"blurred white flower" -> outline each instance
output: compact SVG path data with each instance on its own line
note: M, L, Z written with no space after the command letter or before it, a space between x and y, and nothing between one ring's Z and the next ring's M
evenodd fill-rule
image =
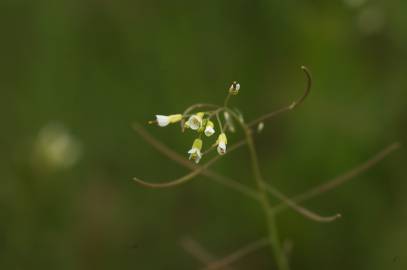
M69 169L78 162L82 152L82 148L80 144L62 124L56 123L49 124L41 129L34 143L33 161L36 166L45 167L40 169L48 169L52 170Z

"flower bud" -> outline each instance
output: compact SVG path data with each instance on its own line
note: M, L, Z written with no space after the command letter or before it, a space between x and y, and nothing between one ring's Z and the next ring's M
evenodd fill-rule
M264 128L264 122L260 122L257 127L257 132L260 133L261 133Z
M217 150L220 155L224 155L226 152L227 138L225 134L226 133L221 133L218 138L216 143L217 145Z
M199 163L200 160L202 156L201 150L202 148L202 140L198 138L194 140L192 147L188 152L190 154L189 159L195 160L195 163Z
M229 89L229 93L233 95L237 95L240 89L240 84L236 81L234 81L230 87Z
M212 136L215 132L214 127L214 123L212 121L208 120L206 124L205 130L204 132L207 137L208 137Z
M175 123L181 121L183 117L182 114L175 114L173 115L166 116L164 115L156 115L156 120L157 124L161 127L164 127L172 123ZM150 121L150 123L153 123L155 121Z

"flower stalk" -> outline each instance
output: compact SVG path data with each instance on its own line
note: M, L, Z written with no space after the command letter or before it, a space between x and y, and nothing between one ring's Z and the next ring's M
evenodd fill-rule
M277 264L279 270L289 270L289 265L287 259L281 247L280 243L278 230L274 213L271 210L271 206L269 200L267 196L267 187L261 173L258 160L257 154L251 132L247 126L242 123L246 139L250 154L250 156L254 178L255 179L261 204L267 220L268 230L268 236L270 243L271 248Z
M240 84L236 81L232 83L222 106L210 104L195 104L186 109L182 114L166 115L156 115L156 120L149 123L157 123L161 128L173 123L180 122L182 131L186 129L197 133L197 136L188 152L190 160L194 160L197 164L204 155L210 152L216 148L219 155L200 166L195 165L196 169L190 173L175 180L164 183L151 183L135 178L133 179L140 184L149 187L156 188L171 187L186 183L201 173L208 173L207 168L226 153L227 139L226 133L229 131L233 132L234 128L232 118L240 124L245 136L245 143L248 147L250 160L254 178L257 190L254 195L238 185L234 184L239 190L243 190L257 199L261 205L264 212L267 223L268 237L267 237L274 259L279 270L288 270L289 266L288 261L281 246L276 220L276 213L271 206L268 196L268 192L284 201L288 201L286 204L305 216L313 217L316 220L324 220L328 222L337 218L337 215L333 218L329 217L324 219L301 207L292 202L279 192L275 191L273 187L265 182L261 172L258 158L253 137L254 131L251 129L257 124L257 132L260 133L264 126L263 121L267 120L283 112L291 110L300 105L309 94L311 86L311 75L307 68L301 67L305 73L308 81L306 89L303 96L287 106L279 110L260 117L246 124L241 113L230 109L228 105L231 97L237 95L240 89ZM219 134L215 143L207 150L203 151L203 140L206 139L216 133L213 122L211 120L215 115L219 126ZM224 116L224 119L220 118L221 112ZM230 151L235 147L232 145Z

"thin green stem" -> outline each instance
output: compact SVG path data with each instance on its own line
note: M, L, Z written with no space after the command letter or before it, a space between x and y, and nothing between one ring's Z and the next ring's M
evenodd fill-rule
M223 133L223 127L219 116L219 112L216 112L216 117L219 127L221 133Z
M229 101L232 94L229 92L224 102L224 106L222 107L227 107Z
M224 109L229 112L241 126L245 134L247 144L249 149L251 164L254 176L258 191L259 199L266 217L267 221L268 232L268 236L272 250L272 252L275 258L277 266L279 270L289 270L289 264L280 244L279 235L275 215L271 210L272 208L267 195L267 185L263 178L260 168L257 154L250 127L241 121L237 115L233 111L228 108Z
M350 170L334 178L312 188L298 195L291 198L291 202L299 203L303 202L318 195L322 194L330 190L334 189L364 172L368 170L375 165L381 161L391 153L401 147L401 143L395 142L388 146L366 161L362 163ZM276 214L277 214L286 208L287 205L280 203L271 210Z
M209 270L224 269L240 259L270 244L267 238L263 238L263 239L258 240L249 244L249 245L245 246L226 256L221 259L214 261L209 264L204 268L201 269L204 270Z
M150 135L149 133L136 123L134 123L133 126L134 130L144 139L156 149L163 154L172 160L192 170L196 170L200 166L194 164L187 160L184 157L168 147ZM338 218L339 214L328 216L322 216L308 209L297 204L281 192L270 185L266 184L267 191L273 196L298 213L311 220L318 222L331 222ZM201 172L203 175L216 182L241 193L258 202L260 201L257 190L253 190L240 183L240 182L210 170L208 168ZM246 140L244 138L227 149L229 154L240 147L246 144ZM205 155L215 149L217 147L212 146L201 155Z
M267 188L261 173L258 160L257 154L252 136L250 130L247 126L242 123L242 126L244 130L248 147L249 149L252 166L253 171L257 186L261 204L265 213L267 219L268 227L268 235L273 254L276 260L277 265L279 270L288 270L289 268L288 262L282 249L280 244L278 231L275 217L274 213L269 210L271 210L271 206L267 196Z
M301 67L301 68L306 76L307 80L307 84L304 92L302 96L298 99L293 102L289 105L272 112L266 114L254 120L247 124L250 128L257 124L263 121L267 120L276 116L282 113L292 110L298 106L303 103L303 102L309 94L311 90L312 84L312 77L310 71L304 66Z

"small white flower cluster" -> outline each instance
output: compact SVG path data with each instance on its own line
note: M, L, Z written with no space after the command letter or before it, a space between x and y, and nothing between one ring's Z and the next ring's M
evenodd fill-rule
M213 115L209 112L199 112L189 116L188 120L184 123L184 127L192 130L198 132L199 137L194 140L192 147L188 152L189 156L190 154L189 159L191 159L198 163L202 157L202 148L203 142L201 138L203 134L208 137L212 136L215 132L214 123L210 120ZM171 115L156 115L156 121L150 121L150 123L157 123L159 127L164 127L174 123L180 122L182 120L187 117L181 114L175 114ZM225 133L221 133L218 138L214 146L217 146L217 150L220 155L222 155L226 153L227 138Z
M189 129L198 133L198 137L193 141L192 148L188 151L189 157L197 163L201 160L203 154L202 149L203 143L202 139L203 135L210 137L215 134L215 127L213 122L211 120L215 115L219 123L220 133L216 141L211 147L217 147L217 151L219 155L223 155L226 153L227 143L227 138L225 133L223 130L229 130L234 133L234 127L232 119L228 111L231 111L227 106L227 102L232 95L237 95L240 89L240 84L234 81L230 87L228 96L223 107L214 105L211 106L217 108L211 111L199 112L192 114L187 114L196 104L187 109L184 114L160 115L156 115L156 120L148 122L151 124L156 122L159 127L164 127L174 123L181 122L182 130ZM219 115L222 111L224 115L225 126L223 128ZM243 121L240 116L235 116L239 121Z

